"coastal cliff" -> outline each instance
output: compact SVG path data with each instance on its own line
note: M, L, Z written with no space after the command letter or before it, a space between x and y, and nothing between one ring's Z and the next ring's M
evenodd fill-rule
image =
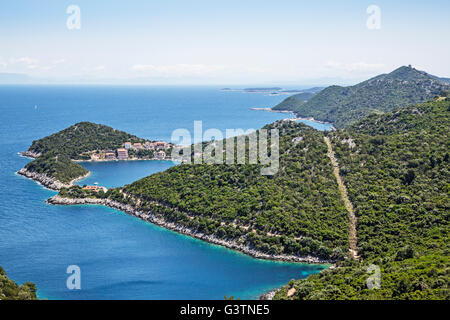
M275 296L280 290L279 288L267 292L259 296L258 300L273 300Z
M28 150L24 152L19 152L19 153L21 156L34 159L40 156L42 154L40 153L36 153L29 150Z
M171 222L159 217L148 211L139 210L130 205L121 203L110 199L86 198L65 198L58 195L48 199L47 203L54 205L79 205L81 204L102 205L125 212L126 213L167 229L199 239L213 244L220 245L233 250L239 251L252 257L260 259L274 260L290 262L297 262L323 264L333 263L335 261L322 259L312 256L306 256L302 257L293 255L277 254L270 254L256 250L247 245L240 244L232 240L220 239L212 235L208 235L191 229L187 227Z
M26 168L21 169L16 173L25 177L33 180L45 187L52 190L57 191L61 190L63 188L70 188L77 181L85 178L90 175L90 172L84 175L74 179L68 184L64 183L60 181L55 178L49 176L44 173L39 173L31 171Z

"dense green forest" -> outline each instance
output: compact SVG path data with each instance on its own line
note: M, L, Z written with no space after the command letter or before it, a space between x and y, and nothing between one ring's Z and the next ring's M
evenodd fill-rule
M439 78L413 68L404 66L399 68L388 74L383 74L353 86L346 87L332 86L326 88L312 97L306 102L301 97L291 96L272 109L274 110L287 110L295 112L298 116L313 117L317 120L331 122L337 128L341 128L356 122L373 113L381 113L390 111L396 108L426 101L438 95L449 89L449 85Z
M0 265L0 300L37 300L36 293L36 285L30 282L27 282L19 286L14 281L9 279L4 269Z
M381 116L374 115L348 128L330 134L341 167L341 171L358 217L358 246L361 262L349 261L340 263L338 268L315 275L305 280L292 281L275 296L280 299L449 299L449 242L450 184L449 157L450 101L426 103L393 111ZM370 274L366 269L372 264L379 266L381 273L381 288L369 290L365 284ZM295 293L290 297L286 294L295 287Z
M315 94L316 93L307 92L305 93L299 93L291 96L282 101L282 102L273 108L271 109L273 110L286 111L284 110L291 111L295 111L296 106L302 105L312 98Z
M87 122L80 122L61 131L33 142L28 151L39 154L43 154L52 151L62 154L66 154L72 159L79 159L82 153L97 150L103 150L110 149L114 150L122 146L124 142L128 141L133 142L144 142L145 140L129 134L104 125Z
M181 215L172 217L192 228L227 239L238 240L264 252L291 254L302 256L310 254L325 258L341 258L348 245L347 234L348 223L345 209L339 195L329 162L326 155L327 148L321 133L304 125L288 121L275 123L266 129L277 127L280 131L280 170L273 176L261 176L259 165L227 165L223 164L207 165L181 165L138 181L124 188L125 193L142 200L144 205L153 201L164 204L168 208L176 208ZM194 219L186 219L183 213L187 214ZM235 225L239 226L241 231L236 233Z
M85 168L70 159L68 155L54 151L51 151L40 156L26 165L25 168L30 171L42 174L52 177L66 184L70 183L74 179L87 174L89 172Z

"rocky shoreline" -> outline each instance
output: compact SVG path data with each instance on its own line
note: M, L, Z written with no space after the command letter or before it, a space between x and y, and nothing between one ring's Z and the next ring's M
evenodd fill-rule
M258 300L273 300L274 297L279 290L280 292L280 288L276 289L275 289L263 294L259 296Z
M109 199L83 198L79 198L75 199L71 198L65 198L57 195L47 200L47 203L54 205L84 205L88 204L95 205L102 205L125 212L126 213L167 229L199 239L213 244L220 245L233 250L239 251L255 258L261 259L282 261L289 262L312 263L317 264L329 264L335 261L324 260L317 257L310 256L302 257L291 255L275 255L266 253L250 248L249 246L243 245L231 240L223 240L211 235L207 235L177 224L172 222L167 221L149 212L140 211L132 206L128 205Z
M89 176L90 172L87 173L87 174L74 179L68 184L66 184L54 178L47 175L27 170L26 168L23 168L16 173L27 178L31 179L45 187L52 190L57 191L61 190L63 188L69 188L74 185L76 181L83 179Z
M40 156L42 154L38 153L35 153L31 151L28 150L24 152L19 152L19 153L21 156L34 159Z

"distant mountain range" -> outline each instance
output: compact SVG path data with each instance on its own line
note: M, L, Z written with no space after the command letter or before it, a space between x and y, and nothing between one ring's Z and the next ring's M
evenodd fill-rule
M254 87L250 88L238 89L226 88L222 88L221 91L237 91L247 93L261 93L273 95L277 95L282 94L287 95L294 94L299 95L303 95L308 98L312 97L316 93L325 88L323 87L315 87L307 89L284 89L280 87Z
M285 110L295 112L298 116L311 117L321 121L332 122L336 128L342 128L359 120L372 113L382 113L390 111L396 108L426 101L449 90L450 90L450 79L437 77L409 66L403 66L388 74L382 74L353 86L344 87L335 85L326 88L316 94L312 93L301 93L289 97L273 108L273 110Z

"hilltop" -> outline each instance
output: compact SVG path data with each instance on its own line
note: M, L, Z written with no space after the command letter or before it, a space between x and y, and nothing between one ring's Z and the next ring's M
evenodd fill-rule
M321 121L331 122L337 128L341 128L356 122L373 113L379 114L393 110L397 108L423 102L442 94L450 88L445 78L439 78L418 70L409 66L403 66L387 74L382 74L353 86L343 87L334 85L324 89L308 99L295 95L288 98L272 109L294 111L298 116L311 117Z
M38 140L33 141L27 152L31 154L41 155L52 151L69 156L72 159L89 159L82 154L93 150L106 149L116 149L122 146L124 142L129 141L133 143L138 142L144 142L145 140L124 132L105 125L88 122L80 122L56 133Z

